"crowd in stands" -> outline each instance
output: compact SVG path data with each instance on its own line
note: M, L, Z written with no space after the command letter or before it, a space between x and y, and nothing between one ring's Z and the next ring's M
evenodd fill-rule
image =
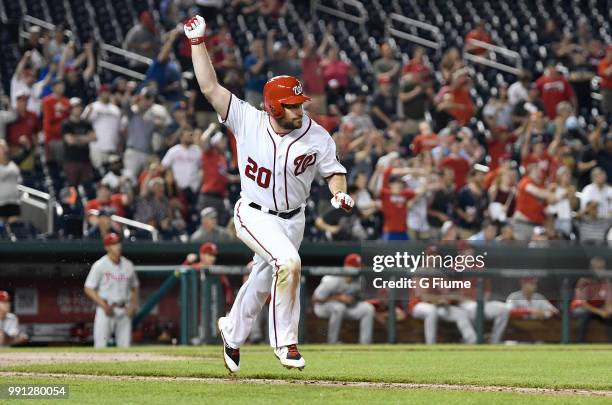
M220 82L239 97L261 108L263 85L273 75L288 74L300 77L312 101L304 106L308 114L334 136L340 161L348 170L349 192L356 202L356 209L348 214L330 208L325 188L315 184L308 208L306 240L347 240L468 239L476 241L513 240L603 240L612 222L612 45L596 41L587 26L569 37L547 23L541 32L549 57L542 72L522 70L518 76L500 76L482 106L476 102L472 85L478 66L469 65L462 57L463 50L486 58L488 50L468 42L469 38L493 44L485 23L477 23L465 38L466 49L447 48L438 67L431 64L426 48L399 49L394 42L380 38L379 57L372 65L375 80L369 88L353 83L361 71L343 56L331 23L318 43L308 35L301 44L288 42L271 28L264 37L253 38L248 55L239 52L227 27L214 17L220 8L213 6L200 9L209 22L209 35L206 42ZM55 192L64 210L55 236L65 238L100 238L123 226L110 218L115 214L154 226L164 240L222 241L235 239L231 213L240 191L234 136L219 121L193 78L190 49L179 24L189 11L170 1L172 9L161 12L161 22L146 10L125 38L124 48L153 60L140 83L121 76L102 84L96 74L100 64L94 42L79 44L64 37L62 26L49 33L33 25L21 47L22 55L11 80L9 95L3 99L0 120L0 219L5 224L20 220L17 184L34 185L33 179L43 164L54 181L49 191ZM273 19L284 12L285 2L233 0L231 7ZM599 101L592 100L591 80L599 75ZM149 239L147 232L133 232L134 239Z

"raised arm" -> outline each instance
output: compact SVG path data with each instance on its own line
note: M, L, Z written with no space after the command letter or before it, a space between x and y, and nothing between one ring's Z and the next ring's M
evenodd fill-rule
M192 52L192 60L194 67L194 71L201 91L211 104L217 113L225 120L228 108L231 97L231 93L225 88L219 84L218 80L204 42L204 37L206 25L204 20L200 15L190 18L184 26L185 34L190 40Z

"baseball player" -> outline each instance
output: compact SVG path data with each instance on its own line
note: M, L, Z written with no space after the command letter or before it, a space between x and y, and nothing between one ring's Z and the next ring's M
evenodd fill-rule
M103 243L107 254L93 264L85 282L85 294L97 305L94 326L94 347L99 348L106 347L112 333L114 332L116 345L120 347L129 347L131 342L132 330L131 318L135 315L138 307L138 294L139 282L132 262L121 255L121 240L117 234L111 233L104 238Z
M10 294L6 291L0 291L0 346L20 344L28 340L28 336L19 331L19 325L17 316L10 312Z
M328 132L304 114L302 104L310 99L303 94L301 83L294 77L278 76L269 80L263 89L264 111L259 110L232 94L218 82L204 42L206 24L202 17L194 16L185 23L184 30L190 41L195 74L201 90L219 115L220 121L232 131L236 139L242 193L234 208L234 220L238 237L254 251L254 267L247 281L240 290L229 315L219 319L218 324L224 344L224 358L226 367L233 373L239 370L239 349L249 336L252 325L266 300L271 293L269 330L270 342L276 356L284 367L303 369L306 362L297 349L300 310L299 295L301 262L298 250L302 240L305 223L304 207L316 172L326 178L333 196L332 206L350 211L355 202L346 194L346 170L336 159L336 146Z
M372 340L373 325L375 316L375 307L367 301L358 301L361 289L360 283L352 277L348 277L327 275L322 278L321 282L313 293L314 311L318 318L329 318L327 341L332 344L338 343L338 339L343 318L360 321L359 344L370 344ZM362 261L360 254L353 253L346 256L344 262L344 268L360 268Z

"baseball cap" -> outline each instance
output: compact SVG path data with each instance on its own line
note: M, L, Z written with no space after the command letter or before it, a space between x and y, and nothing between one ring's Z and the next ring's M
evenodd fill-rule
M521 276L520 281L521 284L526 283L530 283L534 284L537 283L538 279L537 277L522 277Z
M107 246L117 244L121 242L120 236L115 233L110 233L104 237L103 242L104 246Z
M81 105L82 103L81 99L78 97L73 97L69 99L69 103L71 107L74 107L78 105Z
M10 294L6 291L0 291L0 302L10 302Z
M433 245L429 245L424 251L425 255L430 256L438 255L439 254L439 250L437 246Z
M98 88L98 93L107 92L111 91L110 90L110 85L105 83L103 84L101 84Z
M356 253L352 253L352 254L347 255L344 260L344 267L355 268L360 268L362 264L362 259L360 255Z
M540 226L535 226L533 230L533 235L540 236L544 235L546 234L546 230L544 227Z
M210 217L217 217L217 213L215 208L211 207L207 207L203 209L202 209L200 213L201 218Z
M218 252L216 244L215 244L211 242L206 242L200 246L200 250L199 251L200 255L208 254L216 256Z
M57 77L56 77L51 81L51 85L54 86L57 84L63 84L63 80L61 78Z

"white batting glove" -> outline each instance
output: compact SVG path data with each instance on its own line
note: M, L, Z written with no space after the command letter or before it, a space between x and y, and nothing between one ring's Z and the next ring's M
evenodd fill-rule
M203 43L206 29L206 24L204 18L198 15L197 15L187 20L183 27L185 34L189 40L192 45L197 45Z
M332 206L337 209L341 208L347 212L351 211L354 205L353 199L347 193L337 192L331 200Z

